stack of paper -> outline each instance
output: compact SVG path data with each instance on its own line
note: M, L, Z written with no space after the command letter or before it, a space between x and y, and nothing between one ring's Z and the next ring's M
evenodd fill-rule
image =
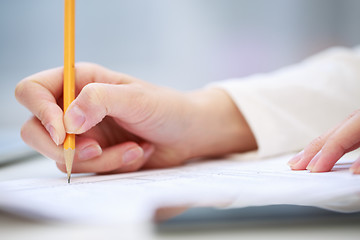
M292 156L284 156L263 160L256 160L222 159L192 163L180 167L161 170L153 170L124 174L85 176L73 177L71 184L67 184L65 177L52 179L24 179L4 182L0 182L0 209L35 218L61 220L73 222L109 224L109 223L150 221L153 217L154 213L159 207L174 206L199 206L232 207L262 206L277 204L290 204L320 207L345 212L360 211L360 175L354 175L349 172L348 168L353 160L351 157L345 158L331 172L323 173L310 173L306 171L291 171L286 163Z

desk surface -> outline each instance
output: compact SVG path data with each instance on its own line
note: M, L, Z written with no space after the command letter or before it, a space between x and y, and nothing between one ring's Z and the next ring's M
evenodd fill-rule
M247 228L230 228L218 229L214 231L159 232L151 223L120 225L122 226L111 225L100 226L50 222L32 221L10 215L3 212L0 215L0 239L72 239L108 239L161 239L239 239L239 237L245 239L305 239L359 239L360 233L360 227L357 223L351 224L327 224L309 225L305 224L268 226L254 226ZM58 171L53 161L40 157L38 157L1 168L0 169L0 181L23 178L29 178L33 177L42 178L65 176L64 174Z

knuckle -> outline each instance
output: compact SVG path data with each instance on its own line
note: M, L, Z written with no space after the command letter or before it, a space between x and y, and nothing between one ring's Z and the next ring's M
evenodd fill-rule
M90 82L93 83L95 83L97 78L97 74L103 70L105 68L100 65L94 63L86 62L78 62L80 63L76 63L76 68L79 74L85 74Z
M132 86L130 89L130 86L126 92L127 102L133 106L127 113L127 117L132 120L132 124L140 124L146 121L152 117L156 111L158 106L157 101L153 100L157 98L152 98L148 91L142 86Z
M310 146L314 148L321 148L323 145L324 141L324 137L323 136L319 136L317 137L313 140L310 142Z
M103 103L107 95L106 90L106 88L102 85L104 84L94 83L89 83L91 84L87 84L83 89L82 92L88 103L96 105Z
M341 142L339 142L339 140L336 136L332 136L328 138L326 142L326 145L329 146L341 146Z
M319 136L314 139L305 147L304 152L307 154L314 154L318 152L323 146L325 141L325 138L323 136Z

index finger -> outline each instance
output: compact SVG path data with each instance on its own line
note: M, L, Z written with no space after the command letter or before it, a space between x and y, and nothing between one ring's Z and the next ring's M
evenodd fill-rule
M360 110L358 110L336 131L328 138L321 151L316 158L314 156L314 162L312 166L308 167L310 171L315 172L329 171L334 165L344 154L357 148L360 146Z
M44 90L48 94L56 99L61 97L63 89L63 67L59 67L40 72L25 78L17 85L16 89L15 94L18 100L22 104L27 107L29 105L26 97L29 96L31 100L33 95L33 90L38 91ZM76 66L75 79L76 77L76 87L77 93L87 84L96 82L100 83L119 84L124 84L136 81L135 78L119 73L109 70L96 64L88 63L77 63ZM28 91L30 87L32 91Z
M61 144L65 137L65 131L63 121L63 112L61 108L58 104L63 92L63 68L61 67L40 72L24 79L16 86L15 95L18 101L27 108L38 118L48 131L56 144ZM76 88L77 94L83 87L89 83L98 82L116 84L125 84L136 80L129 76L108 70L98 65L89 63L81 63L76 65Z
M63 72L62 68L57 68L48 70L35 74L24 79L16 85L15 94L18 101L32 112L42 123L50 134L54 142L58 145L63 142L65 136L65 132L63 124L63 112L56 100L62 95L62 78Z

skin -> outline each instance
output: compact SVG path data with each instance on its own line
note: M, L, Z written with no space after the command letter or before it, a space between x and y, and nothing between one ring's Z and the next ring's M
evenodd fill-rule
M331 170L335 164L343 155L360 147L360 110L357 110L341 123L321 136L315 139L299 153L291 159L288 163L293 170L310 170L310 172L326 172ZM360 157L351 165L350 171L356 174L360 174Z
M47 70L28 77L19 82L15 90L16 99L35 115L22 126L21 135L25 142L43 155L55 160L58 168L65 173L65 168L62 144L67 133L73 133L77 134L76 152L73 165L73 173L115 173L136 171L142 168L159 168L176 166L194 158L218 156L232 153L249 151L257 148L256 142L252 132L241 113L226 92L218 89L205 89L189 92L181 92L171 89L154 85L121 73L115 72L91 63L81 63L76 65L76 99L69 107L64 116L62 109L62 101L63 69L59 68Z
M163 87L159 87L127 75L115 72L91 63L81 63L76 65L76 98L64 115L62 108L62 68L52 69L35 74L24 79L16 87L15 94L18 101L30 110L35 115L22 126L21 135L25 142L43 155L55 160L59 169L65 173L63 150L62 145L66 132L77 134L76 152L73 167L73 173L114 173L135 171L144 168L160 168L176 166L194 158L219 156L227 154L255 150L257 146L254 136L243 116L227 93L219 89L203 89L186 93ZM288 163L293 170L309 170L313 172L323 172L330 171L338 160L346 153L356 149L360 146L360 111L359 109L338 125L313 141L292 159ZM350 169L355 174L360 174L360 157L354 163Z

